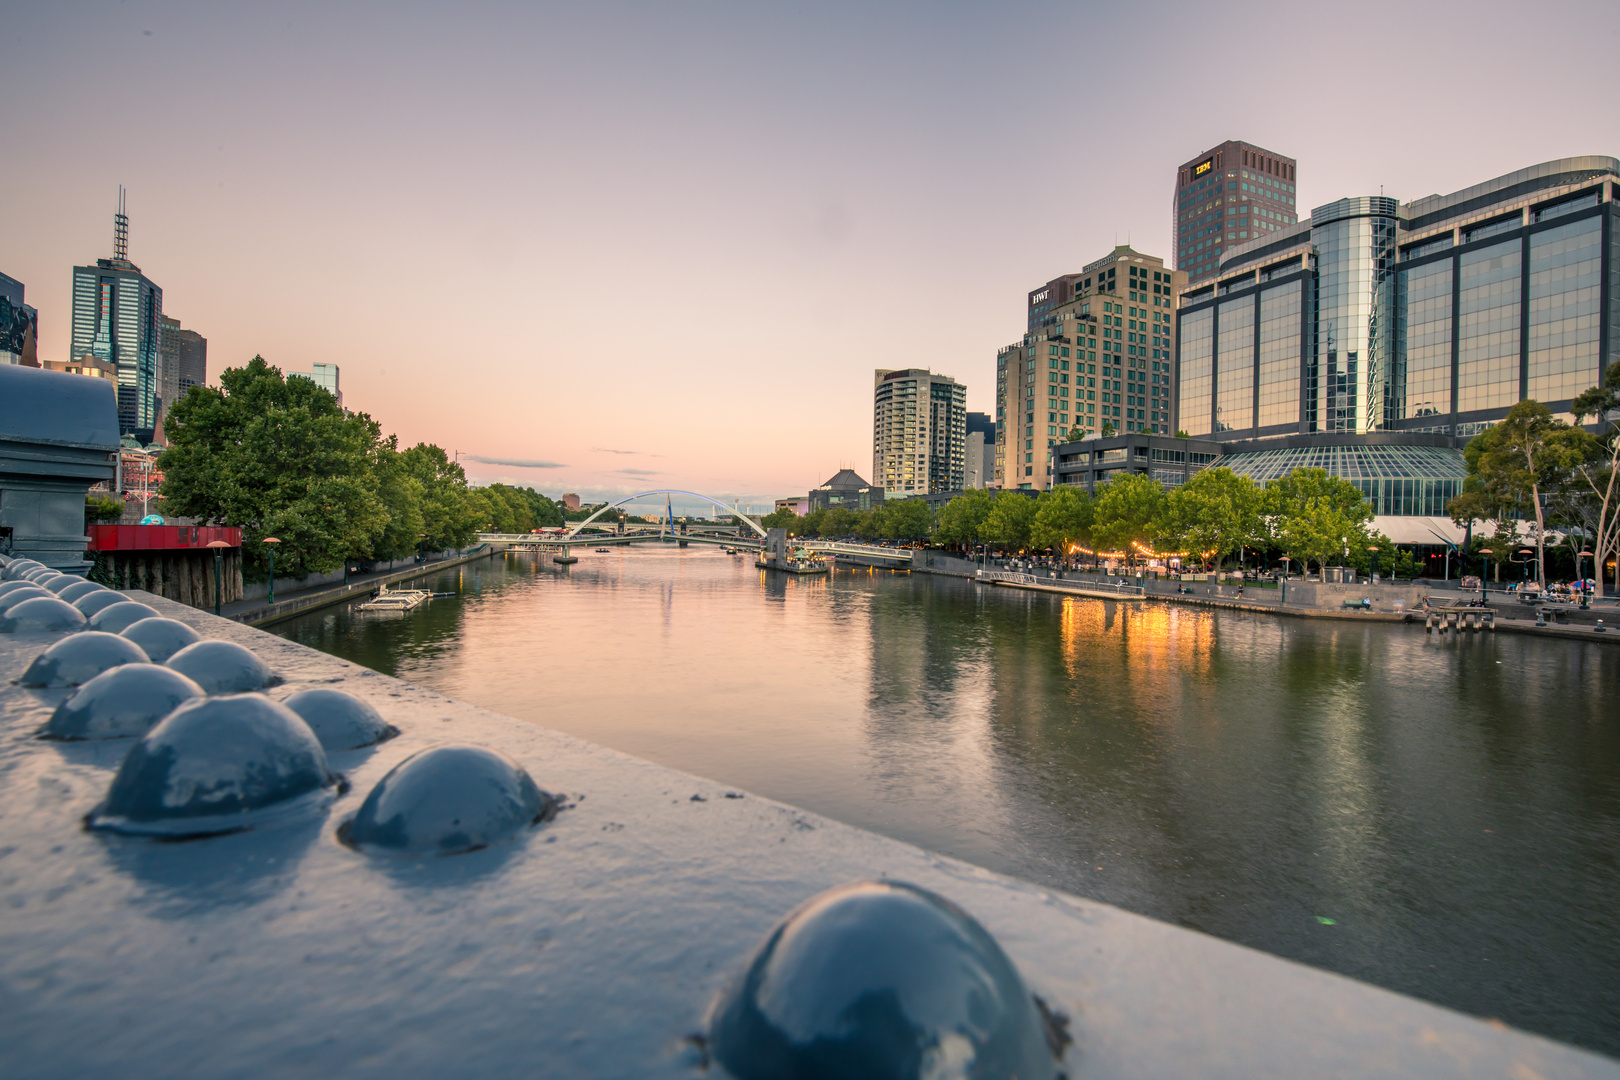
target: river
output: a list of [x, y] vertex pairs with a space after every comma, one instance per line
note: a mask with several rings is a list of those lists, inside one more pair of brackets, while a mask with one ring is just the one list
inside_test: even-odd
[[928, 575], [857, 571], [791, 579], [711, 548], [643, 548], [588, 554], [568, 570], [512, 553], [447, 571], [421, 586], [456, 592], [400, 619], [329, 608], [274, 628], [285, 637], [446, 694], [1001, 871], [1572, 1043], [1620, 1056], [1620, 649], [1507, 634], [1427, 636], [1421, 628], [1060, 597]]

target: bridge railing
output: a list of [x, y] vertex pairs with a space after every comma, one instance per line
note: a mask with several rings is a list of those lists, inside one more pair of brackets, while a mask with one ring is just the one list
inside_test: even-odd
[[912, 548], [892, 548], [873, 545], [866, 545], [836, 542], [825, 542], [811, 541], [800, 545], [812, 551], [826, 553], [854, 555], [910, 562], [913, 556]]
[[992, 582], [1069, 590], [1095, 595], [1144, 596], [1145, 592], [1144, 586], [1124, 584], [1122, 579], [1119, 585], [1105, 585], [1092, 580], [1075, 580], [1042, 576], [1029, 573], [983, 569], [978, 572], [978, 580]]

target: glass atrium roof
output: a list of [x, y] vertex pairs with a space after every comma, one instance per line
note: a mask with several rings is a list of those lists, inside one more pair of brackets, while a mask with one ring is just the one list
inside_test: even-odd
[[1461, 481], [1468, 473], [1462, 453], [1451, 448], [1428, 446], [1306, 446], [1225, 455], [1212, 462], [1210, 467], [1227, 467], [1262, 484], [1285, 475], [1300, 467], [1322, 468], [1332, 475], [1351, 480], [1368, 479], [1421, 479]]

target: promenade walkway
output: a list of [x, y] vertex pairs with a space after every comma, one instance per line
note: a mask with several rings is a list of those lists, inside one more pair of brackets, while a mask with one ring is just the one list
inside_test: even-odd
[[364, 596], [383, 586], [401, 583], [489, 557], [496, 553], [485, 544], [463, 553], [442, 558], [430, 558], [426, 562], [350, 576], [349, 584], [321, 583], [308, 588], [285, 590], [278, 587], [276, 604], [270, 606], [264, 598], [255, 598], [224, 605], [221, 612], [224, 617], [252, 626], [263, 626], [317, 608]]

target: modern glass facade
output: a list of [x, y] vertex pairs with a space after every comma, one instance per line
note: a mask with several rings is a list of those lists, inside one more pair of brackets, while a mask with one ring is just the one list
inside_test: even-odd
[[[1246, 358], [1240, 332], [1229, 328], [1238, 297], [1269, 289], [1277, 279], [1303, 272], [1309, 281], [1301, 296], [1304, 345], [1299, 361], [1297, 421], [1289, 421], [1283, 390], [1286, 333], [1261, 309], [1254, 382], [1259, 389], [1253, 437], [1279, 434], [1278, 424], [1304, 434], [1355, 434], [1386, 430], [1435, 433], [1467, 438], [1500, 419], [1517, 401], [1532, 397], [1561, 414], [1620, 354], [1620, 159], [1589, 156], [1546, 162], [1456, 193], [1402, 204], [1382, 196], [1348, 199], [1317, 209], [1307, 223], [1226, 253], [1216, 282], [1182, 293], [1183, 349], [1189, 342], [1185, 329], [1203, 314], [1213, 316], [1217, 327], [1209, 352], [1183, 352], [1181, 412], [1190, 435], [1235, 435], [1240, 388], [1227, 377]], [[1206, 414], [1220, 426], [1201, 426]]]
[[1368, 497], [1377, 515], [1444, 516], [1446, 503], [1460, 494], [1467, 469], [1460, 453], [1445, 447], [1413, 445], [1325, 445], [1283, 448], [1228, 454], [1216, 459], [1210, 467], [1226, 467], [1263, 485], [1302, 467], [1319, 468], [1353, 483]]
[[1195, 436], [1206, 435], [1213, 431], [1213, 412], [1214, 310], [1207, 307], [1192, 314], [1184, 314], [1180, 322], [1181, 335], [1180, 356], [1180, 427]]
[[1215, 427], [1216, 432], [1246, 431], [1254, 427], [1254, 304], [1251, 296], [1220, 304], [1219, 317], [1216, 384], [1217, 392]]
[[1598, 365], [1602, 301], [1602, 218], [1592, 216], [1529, 235], [1528, 327], [1528, 396], [1543, 402], [1573, 398], [1593, 384]]
[[1520, 240], [1514, 239], [1465, 252], [1459, 257], [1458, 407], [1461, 412], [1510, 407], [1519, 400], [1520, 304]]
[[1260, 347], [1258, 368], [1258, 427], [1265, 428], [1297, 423], [1300, 415], [1301, 371], [1301, 330], [1304, 304], [1301, 285], [1297, 283], [1263, 290], [1260, 299]]
[[1449, 260], [1401, 270], [1399, 275], [1397, 309], [1401, 317], [1396, 378], [1396, 415], [1408, 417], [1450, 416], [1452, 402], [1452, 266]]
[[1317, 256], [1316, 383], [1316, 413], [1321, 430], [1362, 433], [1382, 426], [1389, 364], [1392, 314], [1392, 276], [1395, 262], [1398, 202], [1381, 196], [1346, 199], [1312, 212], [1312, 240]]

